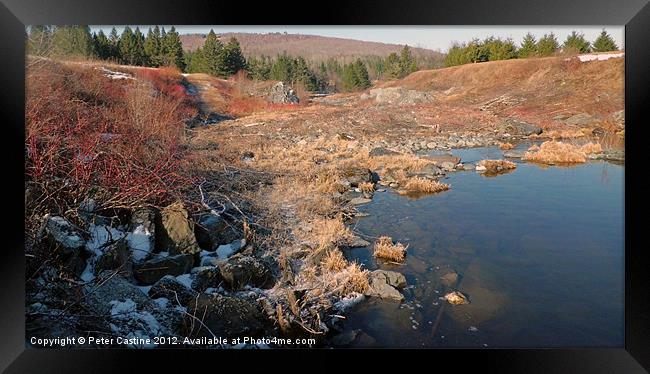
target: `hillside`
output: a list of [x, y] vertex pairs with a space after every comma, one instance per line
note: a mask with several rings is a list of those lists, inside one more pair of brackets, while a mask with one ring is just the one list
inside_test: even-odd
[[[219, 35], [220, 39], [225, 42], [234, 36], [240, 42], [244, 56], [274, 56], [283, 51], [290, 55], [299, 55], [311, 60], [323, 60], [333, 57], [353, 58], [363, 56], [379, 56], [383, 57], [393, 52], [399, 52], [403, 46], [399, 45], [340, 38], [311, 35], [272, 33], [263, 34], [253, 33], [227, 33]], [[206, 34], [187, 34], [180, 36], [184, 50], [192, 51], [203, 45]], [[445, 55], [437, 51], [421, 48], [412, 48], [412, 52], [417, 58], [441, 61]]]

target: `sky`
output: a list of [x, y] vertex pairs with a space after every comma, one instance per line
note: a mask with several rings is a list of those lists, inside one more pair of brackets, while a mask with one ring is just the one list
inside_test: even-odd
[[[526, 33], [531, 32], [538, 39], [546, 33], [553, 32], [561, 44], [573, 30], [583, 33], [588, 41], [593, 42], [604, 28], [614, 39], [619, 48], [624, 48], [624, 26], [529, 26], [383, 26], [226, 26], [218, 25], [216, 26], [176, 26], [176, 30], [181, 34], [196, 33], [207, 33], [212, 28], [216, 33], [235, 32], [263, 33], [284, 32], [295, 34], [317, 35], [398, 44], [407, 44], [414, 47], [421, 47], [445, 52], [455, 41], [460, 42], [468, 41], [474, 38], [482, 39], [491, 35], [503, 38], [511, 38], [519, 44]], [[93, 31], [101, 29], [107, 34], [113, 26], [105, 26], [90, 26]], [[138, 25], [144, 33], [151, 26], [145, 25]], [[116, 27], [120, 33], [122, 28]], [[167, 25], [166, 30], [171, 26]]]

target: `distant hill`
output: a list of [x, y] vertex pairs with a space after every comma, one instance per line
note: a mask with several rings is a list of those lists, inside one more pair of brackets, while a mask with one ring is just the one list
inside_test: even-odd
[[[332, 57], [347, 60], [363, 56], [377, 56], [384, 57], [393, 52], [399, 53], [403, 45], [392, 44], [322, 36], [295, 34], [273, 33], [226, 33], [217, 35], [224, 42], [235, 36], [240, 43], [245, 57], [253, 56], [257, 57], [262, 55], [275, 56], [284, 52], [293, 56], [302, 56], [309, 60], [316, 61], [322, 61]], [[180, 36], [184, 50], [193, 51], [204, 44], [206, 34], [186, 34]], [[412, 52], [419, 60], [438, 61], [442, 62], [444, 54], [437, 51], [421, 48], [416, 48], [411, 46]]]

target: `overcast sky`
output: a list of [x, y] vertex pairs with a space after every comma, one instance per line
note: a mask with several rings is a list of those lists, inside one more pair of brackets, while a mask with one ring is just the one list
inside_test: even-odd
[[[466, 41], [476, 38], [482, 39], [491, 35], [503, 38], [511, 38], [518, 44], [526, 33], [530, 32], [538, 38], [551, 31], [555, 34], [560, 44], [574, 30], [583, 33], [588, 41], [593, 42], [604, 28], [614, 39], [619, 48], [624, 48], [624, 26], [483, 26], [338, 26], [176, 26], [177, 31], [182, 34], [193, 33], [207, 33], [212, 28], [216, 33], [235, 32], [265, 33], [278, 32], [327, 36], [388, 43], [403, 44], [443, 51], [447, 50], [454, 41]], [[92, 31], [102, 29], [106, 33], [110, 32], [112, 26], [93, 26]], [[140, 29], [145, 33], [149, 26], [140, 24]], [[116, 27], [120, 33], [122, 28]], [[166, 30], [171, 26], [167, 25]]]

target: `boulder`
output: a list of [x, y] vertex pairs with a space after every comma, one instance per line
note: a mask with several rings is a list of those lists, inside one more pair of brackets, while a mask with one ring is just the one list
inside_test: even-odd
[[188, 213], [180, 202], [176, 202], [166, 207], [161, 211], [160, 218], [160, 224], [157, 228], [157, 239], [160, 251], [167, 251], [173, 255], [182, 253], [195, 254], [199, 253], [200, 249], [196, 240], [194, 233], [194, 224], [188, 217]]
[[109, 245], [97, 259], [94, 266], [94, 273], [99, 274], [105, 270], [119, 270], [120, 274], [128, 278], [132, 277], [133, 266], [131, 258], [131, 253], [127, 245], [126, 240], [122, 239]]
[[350, 167], [343, 170], [341, 175], [350, 183], [351, 187], [358, 187], [359, 184], [365, 182], [371, 182], [373, 178], [372, 176], [372, 172], [368, 169], [360, 167]]
[[165, 298], [171, 301], [172, 305], [178, 305], [179, 302], [181, 306], [188, 306], [195, 300], [199, 293], [187, 287], [173, 276], [171, 275], [166, 275], [159, 280], [149, 289], [148, 294], [152, 299], [161, 298]]
[[261, 261], [253, 257], [238, 254], [231, 257], [224, 262], [219, 264], [219, 268], [222, 276], [226, 284], [232, 289], [236, 290], [241, 288], [246, 285], [250, 285], [254, 287], [267, 288], [273, 286], [273, 277], [267, 266]]
[[50, 238], [66, 250], [70, 251], [82, 248], [86, 242], [79, 231], [67, 220], [65, 218], [58, 216], [53, 216], [45, 215], [45, 229]]
[[268, 94], [266, 95], [267, 101], [271, 103], [284, 104], [288, 103], [295, 104], [299, 103], [299, 99], [294, 90], [289, 87], [280, 81], [273, 85], [269, 90]]
[[404, 297], [395, 287], [404, 287], [406, 284], [406, 280], [402, 274], [390, 271], [377, 270], [370, 273], [369, 280], [369, 287], [365, 294], [368, 296], [399, 301], [404, 300]]
[[148, 260], [143, 263], [136, 265], [134, 271], [134, 276], [137, 281], [143, 284], [153, 284], [166, 275], [171, 275], [176, 276], [190, 272], [194, 262], [194, 257], [189, 254], [179, 254], [162, 257], [158, 257]]
[[244, 336], [254, 336], [263, 332], [267, 319], [257, 306], [249, 301], [242, 299], [214, 294], [200, 294], [194, 303], [189, 306], [188, 311], [191, 315], [200, 316], [202, 324], [197, 323], [193, 318], [187, 316], [186, 320], [187, 336], [191, 331], [193, 335], [212, 337], [213, 335], [231, 338]]
[[452, 155], [453, 154], [440, 154], [436, 155], [429, 155], [424, 158], [428, 159], [434, 163], [434, 165], [440, 166], [445, 162], [453, 164], [454, 166], [459, 163], [460, 163], [461, 159], [460, 157]]
[[204, 249], [210, 251], [216, 250], [220, 245], [224, 245], [232, 242], [241, 236], [232, 224], [222, 217], [211, 214], [205, 214], [198, 217], [197, 223], [194, 227], [196, 238], [199, 246]]
[[377, 147], [373, 149], [369, 152], [369, 156], [372, 157], [382, 156], [393, 155], [398, 155], [401, 153], [394, 151], [393, 151], [383, 147]]
[[112, 308], [110, 301], [131, 299], [136, 304], [139, 309], [144, 308], [152, 308], [153, 304], [147, 295], [146, 295], [136, 286], [123, 277], [117, 274], [113, 271], [103, 271], [95, 279], [93, 283], [85, 286], [85, 297], [87, 304], [92, 311], [101, 316], [109, 314]]
[[192, 284], [192, 288], [198, 291], [202, 292], [209, 288], [217, 288], [223, 285], [224, 280], [218, 267], [211, 266], [207, 266], [199, 270], [196, 274]]
[[460, 305], [469, 304], [469, 301], [467, 297], [463, 294], [458, 291], [452, 291], [454, 292], [447, 293], [444, 297], [450, 304], [455, 305]]
[[370, 242], [367, 241], [358, 236], [354, 236], [348, 239], [347, 239], [346, 243], [347, 247], [351, 248], [366, 247], [370, 245]]
[[595, 118], [590, 115], [586, 113], [579, 113], [568, 118], [563, 121], [566, 125], [573, 126], [584, 127], [588, 126], [596, 121]]
[[355, 197], [349, 201], [351, 205], [360, 205], [368, 203], [372, 201], [372, 200], [367, 198], [361, 197]]
[[542, 133], [542, 129], [538, 126], [529, 123], [513, 118], [508, 118], [502, 123], [501, 128], [502, 132], [504, 132], [513, 135], [529, 136], [534, 134], [538, 135]]

